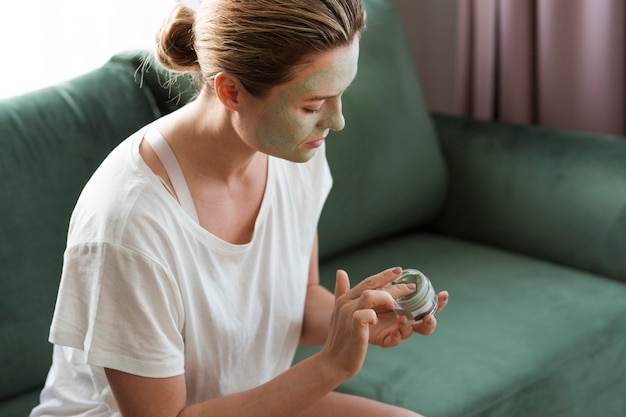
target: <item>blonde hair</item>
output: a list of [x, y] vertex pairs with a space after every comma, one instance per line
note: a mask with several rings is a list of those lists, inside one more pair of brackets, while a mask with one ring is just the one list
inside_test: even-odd
[[207, 84], [212, 90], [215, 75], [222, 71], [235, 75], [250, 93], [257, 96], [264, 96], [272, 87], [290, 81], [295, 67], [306, 62], [310, 55], [348, 45], [359, 36], [365, 25], [365, 11], [361, 0], [204, 0], [197, 12], [183, 5], [175, 6], [162, 28], [157, 39], [156, 58], [165, 68], [178, 73], [195, 73], [199, 75], [200, 86]]

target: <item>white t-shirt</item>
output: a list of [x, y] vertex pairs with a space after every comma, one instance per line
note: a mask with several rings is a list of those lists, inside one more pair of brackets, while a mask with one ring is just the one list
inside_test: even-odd
[[320, 213], [332, 183], [323, 147], [309, 162], [300, 164], [270, 157], [266, 188], [251, 242], [239, 245], [228, 243], [211, 234], [190, 218], [141, 158], [138, 148], [145, 128], [118, 146], [105, 160], [83, 190], [71, 219], [61, 283], [49, 339], [55, 344], [53, 362], [42, 396], [42, 403], [30, 416], [72, 415], [77, 416], [104, 416], [119, 415], [103, 370], [107, 367], [147, 377], [167, 377], [185, 374], [189, 404], [258, 386], [290, 367], [300, 336], [311, 251]]

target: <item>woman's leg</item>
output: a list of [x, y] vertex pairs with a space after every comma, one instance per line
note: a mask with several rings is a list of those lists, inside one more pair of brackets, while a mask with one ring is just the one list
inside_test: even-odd
[[387, 417], [423, 417], [414, 412], [391, 405], [362, 397], [334, 392], [332, 392], [327, 395], [300, 414], [301, 417], [378, 417], [382, 416]]

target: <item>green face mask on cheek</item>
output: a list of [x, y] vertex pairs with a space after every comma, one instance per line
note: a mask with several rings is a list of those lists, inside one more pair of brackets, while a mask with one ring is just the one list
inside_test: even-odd
[[[314, 154], [310, 151], [299, 146], [318, 131], [323, 130], [316, 128], [319, 117], [312, 117], [299, 110], [294, 103], [292, 91], [289, 89], [279, 95], [277, 99], [263, 110], [260, 117], [260, 125], [256, 132], [260, 150], [271, 155], [298, 162], [306, 161]], [[297, 90], [296, 86], [292, 87]]]
[[[297, 162], [307, 161], [314, 155], [315, 149], [325, 137], [329, 130], [341, 130], [344, 124], [341, 112], [341, 94], [350, 85], [356, 74], [359, 52], [358, 41], [349, 46], [321, 54], [303, 69], [302, 75], [283, 87], [282, 91], [270, 99], [261, 112], [255, 132], [259, 150], [270, 155]], [[315, 110], [307, 111], [307, 105]]]

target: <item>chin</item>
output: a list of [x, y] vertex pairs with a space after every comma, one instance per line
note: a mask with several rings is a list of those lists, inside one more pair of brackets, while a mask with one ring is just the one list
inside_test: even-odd
[[313, 149], [307, 150], [298, 149], [297, 151], [287, 154], [277, 154], [273, 156], [296, 163], [303, 163], [307, 162], [313, 158], [317, 151]]

